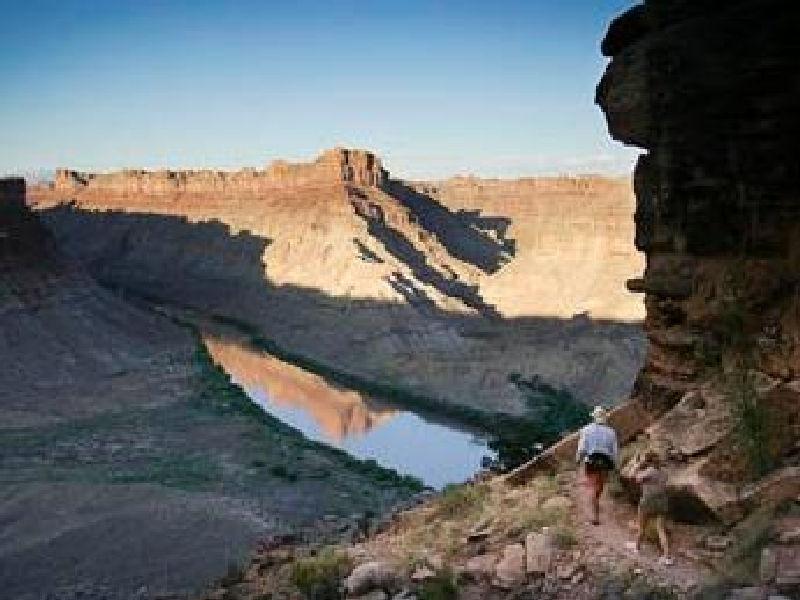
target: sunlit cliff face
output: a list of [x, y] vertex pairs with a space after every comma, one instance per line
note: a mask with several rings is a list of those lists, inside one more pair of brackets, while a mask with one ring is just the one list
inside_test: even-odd
[[238, 343], [213, 337], [205, 337], [205, 343], [215, 362], [223, 366], [232, 379], [254, 395], [263, 394], [270, 402], [280, 406], [300, 409], [312, 416], [326, 436], [333, 441], [340, 442], [347, 438], [364, 434], [379, 425], [392, 419], [398, 413], [393, 409], [381, 407], [378, 403], [356, 392], [334, 387], [318, 376], [278, 360], [268, 355], [255, 352]]
[[488, 180], [462, 176], [439, 182], [404, 183], [391, 179], [377, 156], [368, 151], [333, 149], [308, 164], [277, 162], [262, 170], [220, 171], [127, 171], [104, 174], [82, 173], [60, 169], [50, 193], [33, 192], [38, 201], [74, 200], [82, 208], [180, 215], [192, 221], [220, 220], [234, 231], [249, 231], [271, 241], [262, 256], [266, 278], [273, 284], [316, 289], [332, 297], [407, 302], [401, 289], [411, 287], [435, 305], [450, 311], [471, 312], [475, 306], [453, 290], [473, 288], [481, 301], [506, 318], [528, 316], [568, 318], [578, 314], [624, 322], [639, 322], [644, 314], [642, 299], [626, 291], [625, 280], [640, 275], [644, 267], [643, 255], [634, 249], [634, 194], [629, 180], [591, 176]]

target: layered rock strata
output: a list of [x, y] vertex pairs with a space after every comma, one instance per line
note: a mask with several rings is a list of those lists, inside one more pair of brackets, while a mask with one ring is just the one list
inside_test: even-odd
[[635, 167], [636, 244], [647, 256], [644, 277], [629, 281], [630, 289], [645, 293], [645, 329], [650, 343], [645, 365], [635, 385], [635, 400], [660, 418], [646, 430], [646, 441], [667, 461], [676, 514], [687, 519], [709, 515], [733, 522], [760, 504], [762, 509], [795, 498], [800, 488], [797, 441], [800, 437], [800, 194], [797, 189], [800, 165], [794, 157], [800, 133], [800, 58], [797, 23], [790, 2], [778, 0], [706, 1], [648, 0], [613, 21], [601, 49], [612, 59], [597, 89], [597, 101], [605, 113], [612, 137], [646, 150]]
[[108, 284], [246, 322], [286, 348], [321, 361], [335, 369], [394, 385], [447, 402], [520, 415], [530, 411], [526, 395], [510, 378], [517, 374], [528, 380], [536, 376], [586, 402], [612, 402], [628, 394], [645, 346], [637, 324], [642, 316], [642, 304], [621, 282], [641, 271], [641, 255], [632, 249], [632, 193], [628, 182], [595, 177], [502, 181], [456, 179], [438, 183], [406, 183], [390, 178], [378, 158], [366, 151], [332, 150], [310, 165], [286, 167], [305, 176], [279, 176], [283, 168], [222, 174], [128, 172], [94, 176], [61, 171], [53, 189], [39, 189], [34, 196], [43, 217], [58, 239]]
[[597, 100], [606, 115], [612, 137], [647, 150], [636, 165], [636, 246], [648, 255], [644, 278], [630, 282], [631, 288], [645, 293], [647, 313], [645, 325], [651, 345], [646, 365], [638, 380], [638, 392], [652, 402], [668, 406], [705, 376], [707, 366], [732, 349], [747, 348], [753, 355], [754, 367], [785, 383], [800, 377], [800, 199], [797, 188], [800, 164], [793, 158], [800, 135], [800, 57], [797, 24], [788, 1], [688, 2], [649, 0], [615, 20], [603, 43], [603, 53], [612, 59], [597, 89]]
[[157, 171], [131, 170], [102, 174], [86, 173], [65, 169], [58, 169], [55, 174], [54, 187], [57, 191], [68, 192], [79, 190], [95, 191], [116, 194], [132, 194], [215, 193], [246, 194], [267, 192], [281, 187], [325, 184], [335, 181], [351, 183], [357, 185], [380, 187], [384, 182], [386, 175], [379, 160], [372, 152], [335, 148], [325, 152], [313, 163], [291, 163], [284, 161], [275, 161], [263, 170], [249, 169], [233, 172], [214, 170], [182, 171], [163, 170]]

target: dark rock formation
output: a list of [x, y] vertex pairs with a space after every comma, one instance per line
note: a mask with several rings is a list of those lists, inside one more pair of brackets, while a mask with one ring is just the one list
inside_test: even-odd
[[637, 247], [648, 254], [645, 276], [630, 286], [646, 293], [646, 327], [651, 344], [647, 365], [637, 381], [641, 397], [665, 408], [698, 382], [708, 366], [728, 354], [751, 354], [754, 367], [786, 383], [800, 376], [800, 194], [797, 189], [800, 173], [796, 152], [800, 135], [800, 24], [789, 0], [690, 1], [648, 0], [615, 20], [601, 48], [612, 60], [597, 90], [597, 102], [605, 112], [612, 137], [648, 150], [639, 160], [635, 172]]

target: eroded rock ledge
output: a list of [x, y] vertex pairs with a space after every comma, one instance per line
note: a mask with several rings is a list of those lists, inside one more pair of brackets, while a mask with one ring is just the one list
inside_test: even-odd
[[263, 170], [248, 168], [233, 172], [214, 170], [179, 171], [171, 170], [148, 171], [142, 170], [132, 170], [103, 174], [84, 173], [67, 169], [57, 169], [53, 186], [57, 191], [68, 192], [82, 189], [115, 193], [152, 194], [213, 192], [259, 193], [279, 187], [324, 184], [338, 182], [381, 188], [387, 176], [379, 158], [369, 151], [338, 148], [323, 152], [313, 163], [290, 163], [282, 160], [276, 161]]
[[630, 282], [630, 287], [646, 294], [646, 328], [651, 344], [647, 364], [638, 381], [639, 394], [655, 404], [670, 405], [701, 379], [706, 367], [733, 344], [754, 350], [756, 368], [784, 382], [800, 377], [800, 195], [797, 190], [800, 168], [796, 153], [800, 122], [797, 100], [800, 87], [800, 57], [797, 25], [789, 1], [685, 1], [647, 0], [613, 22], [601, 49], [612, 60], [597, 89], [597, 101], [606, 115], [612, 137], [647, 150], [635, 167], [636, 215], [636, 246], [648, 256], [644, 278]]

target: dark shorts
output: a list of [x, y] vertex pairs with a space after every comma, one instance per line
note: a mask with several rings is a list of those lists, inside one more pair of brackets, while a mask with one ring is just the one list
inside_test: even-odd
[[604, 454], [598, 453], [594, 453], [585, 458], [585, 469], [587, 474], [601, 474], [613, 471], [614, 467], [614, 463], [612, 459]]

